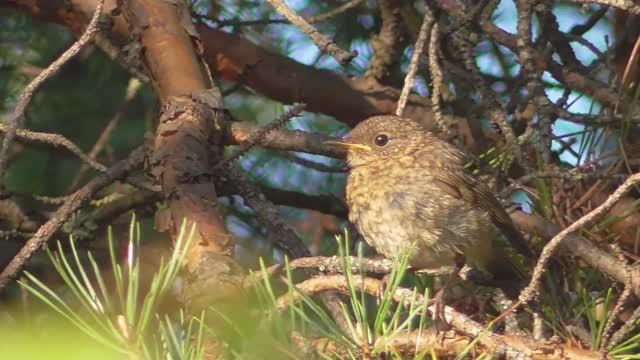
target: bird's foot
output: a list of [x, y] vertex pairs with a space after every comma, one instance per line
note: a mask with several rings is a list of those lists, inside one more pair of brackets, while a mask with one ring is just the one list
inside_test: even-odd
[[376, 297], [378, 299], [382, 299], [388, 287], [390, 279], [390, 274], [385, 274], [381, 280], [380, 281], [380, 285], [377, 290]]
[[446, 324], [445, 311], [446, 289], [443, 288], [437, 292], [435, 296], [429, 301], [429, 305], [434, 307], [432, 314], [432, 318], [436, 326], [437, 331], [437, 323], [442, 322]]

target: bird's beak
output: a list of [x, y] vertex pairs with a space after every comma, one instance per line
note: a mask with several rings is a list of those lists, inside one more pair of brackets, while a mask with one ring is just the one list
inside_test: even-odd
[[331, 140], [323, 142], [323, 143], [330, 146], [347, 149], [348, 150], [360, 150], [371, 151], [372, 149], [368, 146], [363, 144], [353, 143], [343, 140]]

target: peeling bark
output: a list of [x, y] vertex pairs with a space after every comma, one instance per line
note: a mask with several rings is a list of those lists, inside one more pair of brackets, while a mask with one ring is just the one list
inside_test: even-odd
[[[192, 25], [186, 5], [183, 1], [127, 0], [121, 2], [121, 9], [130, 26], [131, 42], [128, 46], [128, 58], [141, 63], [147, 73], [162, 104], [152, 152], [148, 157], [147, 167], [154, 180], [160, 185], [167, 204], [168, 216], [161, 217], [165, 221], [158, 221], [162, 231], [167, 229], [175, 240], [183, 220], [196, 223], [197, 230], [187, 257], [188, 282], [185, 296], [192, 304], [195, 312], [215, 300], [232, 298], [239, 292], [236, 277], [241, 278], [242, 272], [232, 259], [236, 240], [226, 230], [223, 213], [217, 204], [217, 196], [211, 172], [212, 166], [220, 160], [224, 110], [220, 92], [215, 86], [201, 57], [199, 37]], [[210, 152], [210, 144], [218, 148], [217, 155]]]

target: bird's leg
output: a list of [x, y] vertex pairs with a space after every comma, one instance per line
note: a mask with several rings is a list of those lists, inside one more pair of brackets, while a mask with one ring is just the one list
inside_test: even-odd
[[434, 306], [433, 317], [433, 321], [436, 322], [440, 320], [446, 323], [445, 314], [444, 312], [445, 308], [446, 293], [449, 287], [455, 278], [457, 278], [465, 263], [464, 255], [460, 254], [456, 254], [455, 259], [454, 257], [455, 265], [453, 271], [449, 275], [443, 286], [430, 301], [429, 304]]
[[376, 295], [377, 299], [382, 299], [387, 288], [389, 283], [390, 278], [390, 274], [388, 273], [384, 275], [381, 280], [381, 286], [379, 287]]

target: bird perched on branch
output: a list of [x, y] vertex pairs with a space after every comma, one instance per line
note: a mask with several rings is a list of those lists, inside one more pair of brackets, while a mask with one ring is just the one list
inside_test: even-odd
[[394, 116], [374, 116], [360, 123], [343, 140], [325, 142], [330, 145], [345, 148], [350, 169], [347, 181], [346, 198], [349, 209], [349, 217], [367, 242], [383, 255], [392, 259], [399, 257], [405, 251], [410, 251], [409, 264], [415, 269], [434, 269], [453, 266], [459, 270], [464, 263], [502, 278], [508, 273], [518, 276], [513, 264], [504, 257], [502, 251], [494, 244], [499, 229], [519, 251], [526, 253], [530, 251], [520, 234], [514, 227], [509, 217], [487, 186], [463, 170], [465, 154], [425, 129], [419, 124], [410, 120]]

